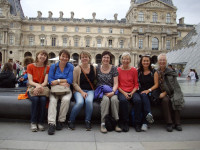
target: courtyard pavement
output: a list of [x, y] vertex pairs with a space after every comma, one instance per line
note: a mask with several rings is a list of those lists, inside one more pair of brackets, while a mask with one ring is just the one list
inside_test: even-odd
[[28, 121], [20, 120], [10, 120], [0, 119], [0, 150], [59, 150], [200, 150], [200, 122], [194, 121], [188, 121], [183, 123], [183, 131], [179, 132], [175, 130], [172, 133], [166, 132], [164, 124], [158, 123], [153, 124], [147, 132], [135, 132], [134, 128], [130, 126], [130, 131], [126, 133], [122, 132], [123, 133], [111, 132], [104, 134], [100, 133], [99, 129], [100, 127], [98, 123], [94, 123], [93, 126], [92, 131], [85, 131], [84, 124], [78, 123], [74, 131], [67, 129], [67, 127], [60, 131], [56, 131], [55, 135], [51, 136], [47, 134], [47, 130], [42, 132], [30, 132], [30, 125]]

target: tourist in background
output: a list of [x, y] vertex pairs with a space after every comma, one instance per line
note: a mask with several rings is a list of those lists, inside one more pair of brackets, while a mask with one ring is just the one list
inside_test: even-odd
[[141, 126], [142, 131], [147, 131], [148, 127], [148, 123], [152, 123], [154, 122], [153, 117], [151, 111], [150, 99], [152, 91], [158, 88], [158, 74], [151, 66], [151, 59], [149, 55], [144, 55], [146, 56], [142, 56], [140, 60], [138, 72], [139, 89], [138, 91], [140, 95], [140, 97], [142, 101], [143, 118], [142, 123], [142, 128]]
[[122, 65], [119, 67], [118, 68], [119, 75], [118, 80], [119, 84], [118, 88], [119, 92], [118, 96], [120, 104], [119, 106], [120, 126], [122, 129], [122, 131], [127, 132], [129, 131], [129, 104], [131, 101], [134, 105], [133, 108], [134, 108], [135, 128], [135, 129], [137, 132], [141, 132], [141, 117], [142, 107], [142, 103], [141, 99], [139, 95], [136, 91], [137, 91], [139, 86], [138, 81], [138, 73], [136, 69], [136, 68], [130, 66], [131, 61], [131, 57], [129, 53], [126, 52], [122, 54], [121, 61]]
[[31, 107], [31, 130], [34, 132], [40, 131], [44, 131], [45, 129], [43, 125], [44, 121], [46, 108], [45, 109], [47, 97], [45, 96], [40, 96], [38, 95], [44, 91], [44, 87], [47, 85], [48, 81], [49, 66], [48, 65], [48, 53], [44, 50], [41, 51], [37, 52], [36, 55], [35, 63], [32, 63], [27, 66], [27, 70], [28, 78], [29, 85], [35, 87], [33, 91], [33, 95], [31, 96], [29, 92], [28, 93], [29, 98], [31, 101], [32, 102]]
[[[173, 126], [176, 130], [181, 131], [182, 131], [182, 129], [180, 119], [180, 109], [181, 111], [184, 105], [183, 93], [182, 93], [181, 89], [177, 80], [177, 73], [174, 71], [166, 67], [167, 65], [167, 59], [166, 54], [160, 54], [158, 57], [158, 63], [159, 67], [157, 71], [158, 72], [159, 86], [161, 90], [160, 99], [161, 99], [161, 103], [164, 114], [165, 119], [167, 124], [166, 129], [168, 132], [172, 132], [173, 130]], [[173, 119], [174, 117], [174, 121]]]
[[13, 67], [11, 63], [5, 63], [2, 70], [0, 74], [0, 88], [14, 88], [16, 83], [17, 83], [16, 78], [13, 72]]
[[[116, 67], [110, 64], [110, 62], [112, 54], [108, 51], [104, 51], [102, 54], [102, 64], [97, 66], [97, 70], [96, 68], [97, 74], [97, 88], [95, 91], [95, 98], [97, 98], [101, 99], [101, 105], [100, 103], [101, 109], [101, 129], [100, 129], [102, 133], [107, 133], [107, 130], [105, 126], [105, 116], [109, 114], [110, 108], [111, 106], [111, 115], [118, 123], [119, 117], [118, 113], [119, 111], [119, 101], [117, 96], [118, 90], [117, 91], [118, 85], [118, 72]], [[114, 131], [121, 132], [121, 130], [117, 124]]]
[[[70, 89], [70, 85], [72, 84], [73, 80], [73, 73], [74, 67], [70, 62], [69, 64], [70, 56], [70, 55], [68, 51], [66, 50], [61, 50], [59, 53], [59, 62], [55, 63], [57, 64], [52, 64], [50, 68], [48, 81], [51, 86], [59, 85], [62, 86], [67, 87], [69, 90], [68, 94], [64, 93], [61, 95], [57, 95], [53, 93], [50, 93], [50, 101], [48, 111], [48, 122], [49, 126], [48, 133], [49, 135], [53, 135], [55, 133], [55, 129], [58, 130], [62, 130], [63, 127], [66, 120], [66, 116], [69, 108], [70, 102], [72, 95], [72, 93]], [[61, 101], [60, 109], [59, 111], [58, 116], [58, 120], [56, 123], [57, 109], [57, 103], [60, 98]]]
[[74, 128], [75, 130], [75, 121], [76, 117], [85, 103], [85, 126], [87, 131], [91, 130], [91, 118], [93, 110], [94, 89], [94, 83], [96, 71], [96, 67], [95, 69], [94, 66], [90, 64], [91, 59], [91, 55], [87, 52], [83, 51], [80, 55], [81, 65], [76, 66], [73, 73], [73, 81], [74, 93], [74, 97], [76, 102], [72, 109], [68, 123], [69, 128], [73, 130]]

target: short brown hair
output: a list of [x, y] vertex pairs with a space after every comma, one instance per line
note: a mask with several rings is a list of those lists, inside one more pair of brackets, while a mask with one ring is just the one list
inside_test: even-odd
[[63, 53], [67, 55], [70, 60], [70, 54], [66, 49], [65, 51], [64, 49], [60, 51], [59, 54], [59, 58]]
[[106, 51], [104, 51], [101, 56], [102, 59], [104, 57], [102, 56], [109, 55], [111, 59], [112, 54], [110, 53], [112, 52]]
[[35, 64], [36, 63], [38, 62], [38, 58], [37, 58], [40, 53], [46, 55], [47, 57], [44, 63], [45, 67], [48, 63], [48, 55], [47, 51], [43, 50], [40, 51], [39, 50], [36, 54]]
[[29, 64], [33, 63], [34, 61], [34, 59], [32, 57], [28, 56], [27, 58], [26, 56], [23, 62], [23, 65], [26, 66]]
[[7, 71], [13, 71], [13, 67], [11, 63], [7, 62], [9, 63], [5, 63], [3, 67], [2, 72]]

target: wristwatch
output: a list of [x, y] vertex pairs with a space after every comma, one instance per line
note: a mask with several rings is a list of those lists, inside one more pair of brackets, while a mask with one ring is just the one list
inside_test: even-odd
[[151, 92], [153, 90], [149, 89], [147, 89]]
[[57, 79], [58, 83], [60, 83], [60, 79]]

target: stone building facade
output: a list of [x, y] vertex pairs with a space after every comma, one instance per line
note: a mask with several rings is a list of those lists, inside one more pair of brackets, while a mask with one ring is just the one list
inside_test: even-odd
[[100, 63], [101, 59], [101, 54], [104, 50], [108, 50], [113, 54], [111, 63], [115, 65], [119, 65], [120, 55], [124, 52], [130, 52], [132, 59], [132, 66], [137, 66], [140, 55], [148, 54], [155, 57], [161, 53], [170, 51], [178, 41], [182, 39], [193, 27], [193, 25], [188, 25], [184, 24], [184, 18], [181, 18], [177, 25], [176, 16], [177, 9], [173, 4], [172, 0], [131, 0], [130, 7], [124, 19], [119, 20], [117, 14], [114, 14], [114, 20], [108, 20], [107, 19], [101, 20], [96, 18], [96, 13], [92, 13], [92, 19], [79, 19], [75, 18], [75, 13], [71, 11], [71, 18], [64, 18], [64, 13], [60, 12], [60, 18], [54, 18], [51, 10], [48, 17], [42, 17], [42, 12], [38, 10], [38, 16], [34, 18], [25, 17], [19, 0], [0, 0], [0, 62], [5, 63], [10, 59], [23, 61], [24, 57], [29, 56], [35, 57], [37, 51], [42, 50], [47, 50], [50, 58], [57, 57], [60, 50], [65, 49], [69, 51], [71, 56], [75, 60], [74, 64], [79, 64], [79, 54], [84, 50], [89, 52], [92, 56], [91, 63]]

